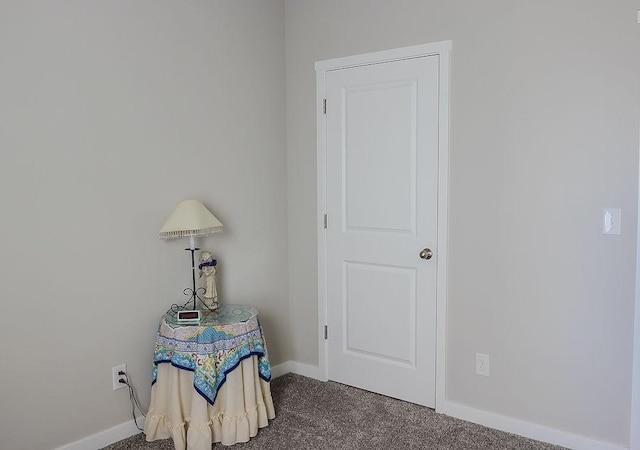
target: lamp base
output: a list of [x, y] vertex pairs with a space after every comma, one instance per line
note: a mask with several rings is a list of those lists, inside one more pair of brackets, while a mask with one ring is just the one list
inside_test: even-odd
[[205, 292], [205, 288], [200, 287], [195, 290], [191, 288], [186, 288], [183, 292], [189, 299], [181, 308], [186, 308], [189, 303], [193, 303], [192, 304], [191, 310], [212, 311], [216, 311], [220, 305], [217, 301], [217, 297], [214, 299], [210, 299], [202, 296]]
[[[192, 277], [192, 287], [185, 288], [183, 292], [188, 298], [188, 301], [181, 306], [176, 304], [171, 306], [170, 311], [174, 314], [187, 310], [194, 311], [198, 310], [204, 312], [215, 313], [219, 305], [217, 301], [217, 297], [209, 298], [204, 297], [206, 294], [206, 289], [202, 287], [196, 289], [195, 276], [195, 261], [194, 252], [199, 249], [194, 246], [193, 241], [190, 248], [184, 249], [191, 253]], [[191, 303], [191, 308], [187, 307]]]
[[190, 312], [194, 312], [198, 313], [198, 321], [200, 316], [207, 317], [214, 317], [218, 315], [219, 302], [212, 302], [208, 299], [201, 297], [205, 290], [204, 288], [199, 288], [194, 291], [192, 288], [187, 288], [182, 292], [190, 298], [183, 305], [173, 304], [167, 313], [173, 317], [178, 317], [184, 313], [186, 313], [185, 317], [191, 317], [187, 314]]

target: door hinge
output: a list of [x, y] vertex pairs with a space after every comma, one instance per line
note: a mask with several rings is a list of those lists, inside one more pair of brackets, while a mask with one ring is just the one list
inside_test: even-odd
[[327, 340], [328, 338], [328, 327], [326, 324], [324, 327], [324, 339]]
[[326, 114], [327, 110], [327, 102], [326, 98], [324, 99], [323, 100], [323, 114]]
[[326, 213], [324, 215], [324, 229], [327, 229], [328, 225], [328, 217]]

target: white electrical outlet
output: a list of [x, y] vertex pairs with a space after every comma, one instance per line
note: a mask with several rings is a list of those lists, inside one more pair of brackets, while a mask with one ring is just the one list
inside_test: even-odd
[[478, 353], [476, 353], [476, 374], [482, 376], [488, 377], [490, 373], [489, 359], [489, 355]]
[[126, 387], [126, 384], [122, 383], [119, 382], [119, 380], [124, 377], [118, 373], [123, 371], [126, 375], [126, 364], [122, 364], [112, 368], [112, 373], [113, 389], [114, 391], [122, 388]]
[[621, 235], [621, 209], [603, 209], [603, 227], [602, 234], [609, 235]]

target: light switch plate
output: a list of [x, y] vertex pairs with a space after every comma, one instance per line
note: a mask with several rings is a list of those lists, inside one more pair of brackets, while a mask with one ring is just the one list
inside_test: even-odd
[[606, 235], [621, 235], [621, 209], [614, 209], [608, 208], [603, 210], [603, 229], [602, 233]]

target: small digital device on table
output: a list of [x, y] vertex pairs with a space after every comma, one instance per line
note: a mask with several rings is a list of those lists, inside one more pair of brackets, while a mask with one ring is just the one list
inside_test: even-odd
[[201, 318], [201, 310], [181, 310], [183, 311], [178, 311], [176, 315], [176, 319], [178, 323], [199, 323]]

